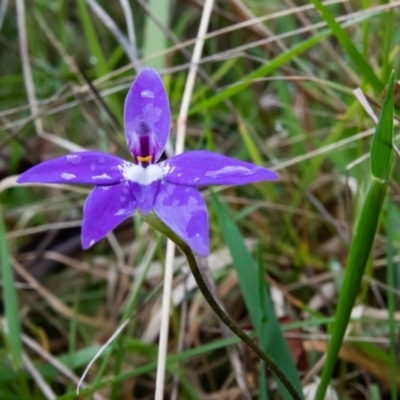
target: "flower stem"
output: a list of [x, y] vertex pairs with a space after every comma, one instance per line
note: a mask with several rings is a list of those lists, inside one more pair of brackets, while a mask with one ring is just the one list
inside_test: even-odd
[[206, 300], [219, 319], [253, 351], [260, 359], [264, 361], [266, 365], [281, 382], [283, 384], [294, 400], [302, 400], [301, 396], [283, 372], [271, 357], [250, 337], [223, 311], [214, 298], [207, 285], [197, 264], [196, 260], [190, 247], [179, 237], [160, 221], [156, 215], [150, 213], [142, 216], [150, 226], [166, 235], [170, 239], [179, 247], [186, 257], [190, 268], [198, 287]]
[[200, 271], [194, 256], [188, 245], [183, 246], [177, 243], [185, 255], [186, 257], [193, 275], [200, 290], [208, 303], [220, 320], [236, 335], [249, 347], [257, 354], [259, 358], [263, 360], [267, 366], [282, 383], [294, 399], [301, 400], [301, 396], [297, 392], [293, 385], [271, 357], [267, 355], [259, 345], [241, 329], [238, 326], [220, 307], [212, 295]]

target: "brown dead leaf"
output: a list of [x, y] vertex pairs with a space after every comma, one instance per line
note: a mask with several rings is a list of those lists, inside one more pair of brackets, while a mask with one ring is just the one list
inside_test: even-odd
[[[385, 385], [389, 386], [390, 382], [390, 368], [389, 364], [370, 355], [350, 343], [343, 343], [339, 354], [339, 358], [355, 365], [367, 371], [372, 375], [382, 381]], [[306, 351], [317, 351], [323, 353], [325, 353], [327, 349], [327, 341], [311, 340], [309, 341], [304, 341], [303, 344]], [[400, 372], [397, 375], [397, 385], [400, 389]]]

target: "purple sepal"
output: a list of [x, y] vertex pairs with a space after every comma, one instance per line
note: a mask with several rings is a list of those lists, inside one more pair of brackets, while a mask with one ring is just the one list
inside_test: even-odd
[[[167, 141], [170, 129], [171, 121], [169, 101], [161, 79], [155, 70], [147, 68], [142, 70], [135, 80], [126, 97], [124, 109], [124, 116], [125, 134], [128, 147], [137, 162], [137, 156], [145, 157], [150, 156], [156, 157], [150, 161], [154, 164], [162, 154]], [[139, 139], [142, 137], [146, 137], [145, 141]]]
[[124, 182], [118, 185], [95, 187], [87, 198], [84, 205], [82, 229], [81, 236], [82, 246], [85, 250], [90, 247], [105, 236], [120, 223], [131, 215], [137, 207], [137, 202], [131, 193], [128, 182]]
[[136, 199], [141, 212], [146, 214], [152, 210], [156, 196], [159, 190], [161, 180], [157, 180], [149, 184], [145, 185], [135, 182], [129, 182], [130, 188], [132, 193]]
[[185, 186], [179, 186], [162, 181], [153, 209], [159, 218], [173, 231], [179, 236], [199, 255], [205, 257], [209, 255], [209, 242], [208, 219], [207, 208], [203, 198], [196, 188]]
[[98, 185], [110, 185], [119, 183], [122, 179], [122, 175], [120, 171], [121, 166], [127, 162], [115, 156], [100, 152], [94, 151], [89, 151], [85, 152], [79, 152], [71, 153], [61, 157], [43, 162], [35, 166], [19, 176], [17, 180], [18, 183], [26, 183], [30, 182], [39, 183], [66, 183]]
[[198, 186], [209, 185], [236, 185], [252, 183], [267, 180], [277, 180], [279, 177], [275, 172], [256, 165], [207, 151], [189, 151], [173, 157], [160, 164], [163, 169], [165, 180], [171, 183], [182, 185]]

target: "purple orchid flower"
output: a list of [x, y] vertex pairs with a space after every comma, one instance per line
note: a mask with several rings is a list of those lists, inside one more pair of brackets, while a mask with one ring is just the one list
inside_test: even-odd
[[137, 77], [129, 91], [125, 102], [124, 113], [125, 134], [128, 147], [133, 156], [134, 164], [109, 154], [95, 151], [76, 152], [39, 164], [19, 176], [17, 183], [70, 183], [95, 185], [84, 205], [81, 240], [83, 248], [87, 249], [104, 237], [115, 227], [138, 209], [144, 214], [152, 211], [173, 231], [184, 240], [199, 256], [207, 256], [209, 252], [209, 233], [207, 208], [203, 198], [195, 186], [214, 185], [234, 185], [251, 183], [266, 180], [274, 180], [279, 177], [275, 172], [252, 164], [207, 151], [190, 151], [170, 158], [163, 162], [157, 163], [164, 150], [169, 135], [171, 119], [169, 102], [161, 79], [154, 69], [144, 69]]

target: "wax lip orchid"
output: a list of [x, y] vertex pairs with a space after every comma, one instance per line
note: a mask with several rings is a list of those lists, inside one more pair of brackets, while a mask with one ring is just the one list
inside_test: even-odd
[[174, 232], [179, 236], [199, 255], [206, 257], [209, 253], [209, 237], [207, 208], [203, 198], [195, 186], [214, 185], [234, 185], [251, 183], [266, 180], [274, 180], [279, 177], [275, 172], [252, 164], [207, 151], [190, 151], [170, 158], [165, 161], [157, 163], [164, 150], [169, 135], [171, 119], [168, 99], [161, 79], [154, 69], [144, 69], [137, 77], [129, 91], [125, 102], [124, 113], [125, 134], [128, 147], [133, 156], [134, 164], [109, 154], [95, 151], [75, 152], [37, 165], [19, 176], [17, 183], [68, 183], [87, 184], [95, 186], [84, 204], [81, 240], [83, 248], [87, 249], [105, 236], [115, 227], [138, 209], [145, 215], [152, 211]]

